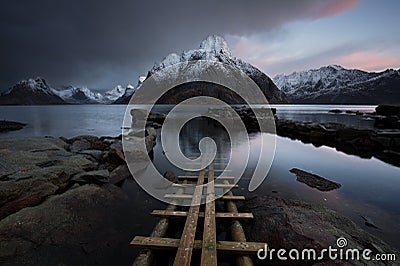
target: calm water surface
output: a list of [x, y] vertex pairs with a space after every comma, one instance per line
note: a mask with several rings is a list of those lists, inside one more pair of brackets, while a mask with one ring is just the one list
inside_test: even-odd
[[[267, 178], [259, 188], [250, 195], [268, 195], [275, 191], [285, 197], [302, 200], [316, 204], [321, 204], [333, 209], [346, 216], [366, 230], [387, 242], [400, 250], [400, 197], [398, 192], [400, 188], [400, 169], [376, 159], [363, 159], [356, 156], [348, 155], [328, 147], [315, 147], [311, 144], [304, 144], [299, 141], [294, 141], [287, 138], [277, 137], [275, 157], [270, 171]], [[125, 109], [123, 105], [71, 105], [67, 106], [20, 106], [0, 107], [0, 119], [13, 120], [28, 123], [27, 127], [19, 131], [1, 134], [0, 137], [17, 135], [28, 136], [42, 136], [46, 135], [71, 137], [86, 134], [102, 136], [107, 135], [116, 136], [120, 134]], [[373, 127], [373, 122], [362, 116], [327, 113], [332, 109], [372, 112], [375, 106], [290, 105], [278, 105], [276, 110], [279, 117], [296, 120], [321, 122], [337, 122], [364, 128]], [[295, 175], [291, 174], [289, 171], [293, 166], [322, 176], [326, 178], [342, 184], [342, 188], [329, 192], [321, 192], [296, 181]], [[181, 132], [181, 149], [187, 154], [194, 154], [198, 152], [198, 139], [202, 137], [202, 133], [209, 134], [205, 129], [211, 127], [214, 122], [207, 120], [193, 122]], [[139, 204], [130, 211], [139, 211], [144, 214], [138, 217], [138, 223], [132, 226], [132, 235], [149, 235], [156, 220], [149, 215], [150, 209], [159, 208], [160, 203], [148, 197], [145, 205]], [[246, 181], [251, 174], [256, 162], [255, 156], [261, 138], [260, 133], [251, 135], [252, 154], [249, 165], [242, 180], [244, 185], [238, 193], [248, 195]], [[159, 137], [155, 148], [154, 162], [161, 173], [172, 168], [163, 154]], [[222, 147], [229, 146], [229, 141], [224, 130], [210, 132], [215, 138], [221, 152], [230, 153]], [[139, 202], [137, 184], [133, 181], [127, 181], [124, 186], [134, 203]], [[370, 217], [380, 229], [369, 228], [364, 225], [361, 215]], [[221, 154], [226, 158], [230, 154]]]

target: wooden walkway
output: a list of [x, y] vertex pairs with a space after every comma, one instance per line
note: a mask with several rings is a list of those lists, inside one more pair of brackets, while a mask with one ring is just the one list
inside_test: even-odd
[[[218, 265], [218, 253], [230, 253], [236, 256], [236, 265], [253, 265], [250, 255], [255, 255], [259, 249], [264, 248], [265, 243], [251, 242], [247, 242], [240, 220], [253, 219], [252, 213], [239, 213], [236, 206], [235, 201], [244, 200], [244, 196], [236, 196], [229, 190], [239, 187], [230, 183], [235, 177], [218, 177], [216, 180], [213, 173], [222, 171], [214, 169], [214, 165], [219, 165], [219, 163], [211, 163], [208, 168], [201, 170], [197, 176], [178, 176], [184, 182], [174, 185], [177, 189], [176, 194], [166, 194], [165, 197], [174, 200], [165, 210], [153, 210], [151, 214], [160, 217], [160, 221], [156, 225], [150, 237], [140, 236], [134, 237], [130, 244], [135, 247], [142, 248], [133, 265], [154, 265], [154, 250], [169, 250], [176, 252], [174, 258], [173, 265], [180, 266], [187, 265], [191, 265], [193, 252], [201, 252], [200, 265]], [[187, 218], [180, 238], [166, 238], [167, 231], [172, 218]], [[217, 222], [220, 220], [232, 220], [228, 233], [232, 238], [228, 241], [217, 241]], [[218, 195], [215, 190], [224, 190], [219, 194], [225, 194], [217, 200], [224, 200], [225, 212], [216, 212], [215, 200]], [[178, 210], [179, 202], [183, 200], [191, 200], [191, 204], [188, 211]], [[186, 194], [184, 190], [195, 187], [193, 194]], [[201, 211], [201, 202], [205, 197], [206, 203], [203, 211]], [[198, 228], [198, 222], [201, 218], [203, 222], [203, 226], [202, 230]], [[205, 190], [202, 186], [205, 182], [207, 178], [207, 185]], [[196, 239], [196, 231], [198, 236], [202, 234], [202, 239]], [[197, 183], [188, 183], [195, 181]], [[168, 263], [162, 262], [163, 265]]]

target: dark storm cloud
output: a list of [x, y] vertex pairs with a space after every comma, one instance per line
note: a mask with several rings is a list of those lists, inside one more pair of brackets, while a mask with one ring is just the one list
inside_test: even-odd
[[42, 75], [54, 86], [69, 84], [93, 88], [108, 89], [120, 83], [136, 82], [138, 74], [145, 74], [155, 61], [160, 60], [169, 53], [197, 47], [202, 39], [211, 34], [225, 34], [246, 35], [256, 32], [266, 32], [288, 22], [301, 19], [314, 19], [326, 16], [333, 16], [343, 8], [343, 1], [238, 1], [227, 0], [223, 1], [155, 1], [112, 1], [97, 0], [85, 1], [59, 0], [55, 1], [36, 0], [17, 1], [19, 0], [2, 1], [0, 12], [0, 56], [1, 60], [0, 71], [0, 90], [6, 89], [18, 80]]

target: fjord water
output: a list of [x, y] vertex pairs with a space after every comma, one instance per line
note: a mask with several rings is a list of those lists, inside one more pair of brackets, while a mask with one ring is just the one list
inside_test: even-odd
[[[302, 200], [315, 204], [321, 204], [333, 209], [346, 216], [366, 230], [387, 242], [396, 248], [400, 248], [400, 204], [398, 191], [400, 187], [400, 168], [388, 164], [374, 158], [368, 159], [363, 159], [356, 156], [348, 155], [325, 146], [319, 147], [286, 138], [276, 137], [276, 148], [275, 157], [267, 177], [259, 188], [250, 194], [245, 185], [237, 194], [260, 195], [279, 195], [286, 198]], [[126, 105], [64, 105], [62, 106], [18, 106], [0, 107], [0, 119], [12, 120], [29, 124], [23, 130], [0, 134], [0, 138], [4, 136], [58, 136], [72, 137], [78, 135], [116, 136], [122, 133], [121, 127]], [[373, 112], [374, 106], [291, 105], [290, 105], [278, 105], [277, 110], [278, 117], [297, 120], [320, 122], [337, 122], [361, 128], [373, 127], [373, 121], [351, 114], [337, 114], [327, 113], [332, 109], [337, 109], [368, 112]], [[295, 167], [314, 173], [341, 184], [341, 188], [328, 192], [321, 192], [296, 181], [295, 175], [288, 171]], [[198, 152], [198, 139], [203, 135], [198, 132], [203, 132], [213, 121], [204, 121], [196, 123], [192, 123], [181, 132], [180, 137], [181, 148], [186, 154]], [[261, 133], [250, 134], [251, 152], [249, 165], [241, 182], [246, 184], [257, 161], [257, 150], [260, 146]], [[154, 162], [161, 173], [170, 168], [162, 149], [158, 135], [157, 144], [154, 151]], [[132, 232], [132, 238], [135, 234], [146, 235], [150, 233], [142, 230], [151, 230], [151, 226], [156, 220], [146, 216], [148, 226], [137, 226], [137, 232]], [[214, 133], [218, 146], [223, 147], [229, 147], [229, 141], [223, 131]], [[371, 218], [380, 229], [376, 229], [365, 226], [361, 215]], [[123, 188], [129, 193], [135, 193], [133, 181], [127, 181]], [[158, 202], [153, 203], [149, 200], [147, 206], [149, 213]], [[165, 107], [162, 111], [169, 109]]]

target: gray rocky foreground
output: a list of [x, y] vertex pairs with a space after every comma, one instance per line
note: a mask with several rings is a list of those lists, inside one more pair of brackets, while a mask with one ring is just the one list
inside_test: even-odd
[[399, 265], [400, 252], [376, 237], [366, 232], [349, 219], [323, 206], [313, 205], [300, 201], [284, 199], [278, 196], [258, 197], [248, 200], [239, 210], [245, 212], [250, 211], [254, 214], [255, 219], [244, 223], [247, 239], [249, 241], [259, 241], [268, 243], [269, 248], [277, 250], [283, 248], [287, 250], [296, 249], [301, 252], [304, 249], [315, 249], [318, 255], [321, 250], [330, 246], [333, 248], [340, 249], [337, 245], [337, 239], [341, 237], [347, 239], [347, 244], [345, 248], [362, 250], [367, 249], [371, 250], [371, 257], [375, 254], [395, 254], [397, 261], [385, 262], [358, 260], [341, 261], [337, 259], [332, 261], [325, 253], [324, 259], [318, 260], [301, 261], [291, 260], [283, 261], [274, 256], [272, 261], [262, 261], [258, 260], [258, 265]]
[[[112, 263], [109, 258], [115, 258], [118, 250], [127, 246], [132, 235], [128, 234], [134, 222], [132, 214], [126, 214], [127, 205], [131, 203], [126, 194], [119, 186], [125, 179], [132, 177], [125, 163], [122, 150], [121, 137], [111, 137], [79, 136], [71, 139], [44, 137], [6, 137], [0, 139], [0, 265], [48, 265], [107, 264]], [[147, 134], [146, 139], [150, 150], [155, 144], [155, 135]]]

